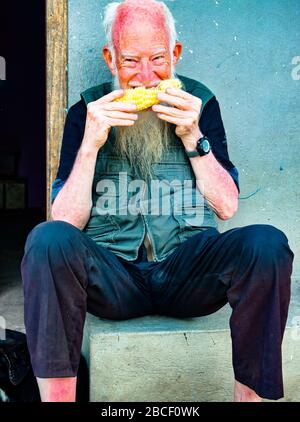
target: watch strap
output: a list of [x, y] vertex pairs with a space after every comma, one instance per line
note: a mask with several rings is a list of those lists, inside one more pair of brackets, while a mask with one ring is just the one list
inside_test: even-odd
[[199, 156], [199, 152], [197, 150], [193, 151], [189, 151], [185, 150], [187, 156], [190, 158]]

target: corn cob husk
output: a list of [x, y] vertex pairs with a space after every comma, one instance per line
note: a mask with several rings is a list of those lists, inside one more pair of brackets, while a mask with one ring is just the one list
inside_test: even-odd
[[181, 88], [182, 86], [181, 81], [177, 79], [167, 79], [160, 82], [157, 87], [153, 88], [138, 87], [134, 89], [129, 89], [125, 90], [124, 96], [115, 100], [117, 102], [121, 102], [132, 103], [137, 106], [137, 111], [141, 111], [153, 106], [154, 104], [158, 104], [159, 100], [157, 99], [157, 95], [159, 92], [163, 92], [168, 88]]

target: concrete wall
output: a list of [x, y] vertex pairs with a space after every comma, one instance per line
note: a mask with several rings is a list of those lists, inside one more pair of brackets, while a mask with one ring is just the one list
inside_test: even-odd
[[[177, 30], [184, 47], [182, 58], [177, 68], [178, 73], [200, 80], [213, 90], [220, 102], [227, 134], [231, 159], [239, 169], [241, 189], [239, 211], [233, 219], [219, 225], [222, 231], [233, 227], [256, 223], [272, 224], [285, 232], [295, 253], [294, 276], [300, 275], [300, 213], [299, 209], [300, 189], [300, 128], [299, 121], [300, 99], [300, 69], [297, 65], [300, 54], [300, 0], [166, 0], [177, 22]], [[69, 106], [79, 100], [79, 93], [90, 86], [100, 83], [110, 77], [101, 56], [101, 48], [105, 41], [102, 26], [102, 10], [109, 0], [69, 0]]]

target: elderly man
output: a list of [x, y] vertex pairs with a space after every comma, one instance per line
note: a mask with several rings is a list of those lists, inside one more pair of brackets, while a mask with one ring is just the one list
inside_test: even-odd
[[[53, 184], [52, 221], [39, 224], [29, 234], [22, 263], [25, 303], [25, 323], [32, 364], [43, 401], [74, 401], [84, 322], [87, 311], [100, 317], [119, 320], [154, 314], [182, 317], [195, 317], [213, 313], [229, 302], [233, 312], [230, 321], [235, 381], [234, 401], [260, 401], [262, 397], [276, 400], [283, 396], [281, 357], [281, 346], [288, 310], [293, 256], [284, 233], [271, 225], [252, 225], [219, 232], [213, 215], [225, 221], [234, 215], [238, 206], [238, 172], [229, 159], [225, 133], [217, 100], [211, 91], [199, 82], [176, 74], [174, 70], [182, 50], [182, 44], [177, 41], [174, 19], [165, 4], [152, 0], [128, 0], [107, 5], [104, 22], [108, 44], [103, 48], [103, 57], [113, 77], [112, 81], [89, 89], [82, 93], [80, 101], [70, 108], [65, 125], [58, 175]], [[152, 88], [169, 78], [179, 78], [183, 88], [172, 88], [158, 94], [159, 104], [138, 113], [134, 104], [118, 101], [126, 89], [139, 87]], [[154, 196], [154, 181], [159, 182], [158, 202], [170, 205], [169, 212], [152, 212], [147, 208]], [[188, 199], [188, 205], [179, 201], [181, 188]], [[163, 193], [166, 186], [171, 187], [168, 195]], [[157, 200], [152, 207], [157, 211]]]

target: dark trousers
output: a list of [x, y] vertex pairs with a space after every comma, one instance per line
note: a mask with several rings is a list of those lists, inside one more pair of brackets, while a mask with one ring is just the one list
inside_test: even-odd
[[181, 317], [196, 317], [214, 313], [228, 302], [232, 308], [230, 322], [234, 373], [237, 380], [255, 390], [259, 396], [270, 399], [280, 399], [283, 394], [281, 345], [286, 322], [290, 297], [290, 281], [292, 270], [293, 254], [284, 233], [271, 225], [251, 225], [232, 229], [220, 234], [214, 227], [191, 237], [182, 244], [162, 262], [148, 262], [143, 252], [135, 262], [127, 262], [106, 249], [98, 245], [77, 228], [63, 221], [52, 221], [39, 224], [29, 233], [21, 266], [25, 300], [25, 323], [28, 345], [35, 376], [43, 378], [69, 377], [76, 376], [79, 364], [84, 322], [87, 311], [97, 316], [114, 320], [121, 320], [153, 314]]

